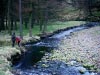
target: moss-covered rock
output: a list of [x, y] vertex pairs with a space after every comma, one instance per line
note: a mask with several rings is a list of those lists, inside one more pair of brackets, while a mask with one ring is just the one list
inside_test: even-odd
[[97, 71], [97, 67], [95, 65], [89, 64], [84, 64], [83, 66], [87, 69], [91, 71]]
[[36, 36], [31, 37], [25, 36], [24, 37], [22, 41], [21, 39], [21, 44], [26, 44], [31, 43], [35, 43], [40, 40], [40, 37]]

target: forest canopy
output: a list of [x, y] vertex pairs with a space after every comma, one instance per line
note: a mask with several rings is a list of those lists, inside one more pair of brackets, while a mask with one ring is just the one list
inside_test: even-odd
[[[9, 31], [13, 29], [13, 25], [14, 26], [16, 30], [17, 29], [16, 25], [17, 24], [15, 23], [20, 21], [19, 16], [20, 15], [22, 19], [22, 23], [25, 23], [25, 27], [27, 28], [27, 23], [31, 22], [31, 24], [32, 28], [35, 23], [39, 23], [40, 25], [40, 29], [42, 29], [41, 27], [42, 24], [47, 22], [48, 21], [52, 20], [67, 21], [71, 20], [92, 21], [99, 21], [100, 19], [100, 0], [1, 0], [0, 3], [0, 31], [3, 30], [8, 29]], [[20, 5], [21, 3], [21, 7]], [[20, 10], [21, 8], [21, 12]]]

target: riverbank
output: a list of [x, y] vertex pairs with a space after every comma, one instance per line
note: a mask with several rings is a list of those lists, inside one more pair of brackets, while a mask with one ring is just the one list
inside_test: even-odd
[[20, 49], [9, 47], [11, 46], [2, 46], [4, 47], [0, 47], [0, 75], [14, 75], [10, 72], [12, 63], [11, 61], [12, 59], [11, 58], [13, 55], [20, 54]]
[[[16, 75], [29, 75], [29, 74], [33, 75], [37, 74], [35, 75], [98, 75], [100, 74], [96, 72], [100, 72], [99, 69], [98, 64], [99, 66], [99, 62], [95, 63], [96, 61], [94, 60], [99, 60], [99, 56], [98, 58], [100, 45], [99, 39], [100, 37], [99, 33], [100, 35], [100, 26], [95, 26], [94, 28], [91, 24], [87, 24], [89, 25], [89, 28], [81, 30], [82, 31], [71, 32], [71, 35], [64, 36], [63, 38], [59, 38], [60, 41], [58, 45], [58, 48], [54, 48], [54, 49], [48, 52], [45, 52], [45, 56], [43, 56], [43, 58], [38, 62], [32, 66], [30, 66], [30, 69], [26, 69], [25, 67], [25, 70], [21, 69], [18, 69], [12, 72]], [[50, 39], [44, 41], [47, 41], [42, 43], [48, 43], [52, 44]], [[24, 57], [25, 61], [28, 66], [28, 61], [26, 61], [27, 57]], [[31, 60], [34, 61], [34, 60], [35, 59]], [[93, 24], [95, 24], [94, 22]], [[46, 44], [45, 46], [47, 46]], [[67, 34], [67, 31], [66, 32]], [[30, 56], [30, 53], [29, 54]]]
[[[61, 43], [58, 49], [53, 50], [53, 51], [48, 58], [45, 55], [42, 59], [42, 61], [55, 60], [53, 61], [57, 60], [66, 62], [66, 63], [71, 60], [76, 60], [81, 63], [86, 67], [89, 66], [91, 70], [91, 66], [92, 66], [93, 70], [92, 68], [92, 71], [96, 70], [95, 71], [99, 70], [97, 66], [100, 64], [98, 60], [99, 60], [98, 55], [99, 57], [100, 42], [99, 44], [100, 38], [99, 40], [100, 36], [99, 37], [100, 31], [99, 33], [100, 28], [98, 25], [98, 27], [94, 27], [89, 29], [87, 29], [80, 31], [72, 33], [72, 35], [64, 38], [61, 41]], [[1, 66], [1, 70], [0, 73], [1, 73], [0, 75], [4, 75], [4, 72], [7, 75], [11, 75], [10, 71], [11, 67], [11, 63], [7, 60], [9, 56], [10, 58], [14, 53], [17, 54], [15, 53], [20, 53], [20, 49], [18, 47], [14, 48], [13, 48], [9, 46], [7, 47], [8, 46], [3, 46], [2, 48], [1, 46], [0, 52], [1, 50], [0, 58], [4, 60], [3, 61], [1, 60], [0, 59], [1, 63], [0, 62]], [[48, 65], [43, 64], [42, 66], [46, 67]], [[26, 36], [26, 40], [28, 39]], [[49, 53], [45, 54], [48, 55], [48, 54]], [[90, 58], [91, 56], [91, 60]], [[95, 52], [96, 51], [98, 52]]]
[[[100, 72], [100, 59], [99, 61], [100, 55], [100, 26], [96, 26], [98, 27], [92, 27], [94, 28], [87, 29], [80, 31], [72, 33], [71, 36], [68, 36], [62, 39], [61, 44], [60, 44], [58, 49], [53, 50], [53, 51], [49, 57], [45, 56], [44, 55], [43, 61], [48, 60], [58, 60], [62, 61], [67, 62], [71, 60], [76, 60], [81, 63], [84, 65], [82, 66], [88, 67], [86, 66], [90, 66], [90, 69], [92, 71], [96, 71]], [[91, 66], [92, 66], [94, 67], [91, 68]], [[47, 53], [46, 55], [48, 55]]]
[[[6, 35], [2, 36], [0, 38], [0, 75], [14, 75], [11, 73], [12, 67], [12, 65], [16, 64], [20, 59], [23, 52], [27, 51], [26, 50], [23, 46], [18, 47], [17, 43], [16, 45], [15, 43], [15, 47], [12, 47], [11, 44], [11, 39], [10, 41], [11, 37], [12, 36]], [[40, 38], [36, 36], [34, 37], [32, 37], [24, 36], [24, 38], [21, 42], [21, 44], [25, 44], [27, 42], [34, 42], [40, 39]]]

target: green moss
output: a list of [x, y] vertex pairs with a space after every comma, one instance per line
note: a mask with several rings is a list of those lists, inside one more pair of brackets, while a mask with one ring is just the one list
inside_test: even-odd
[[93, 15], [99, 17], [100, 17], [100, 11], [97, 11], [93, 12]]
[[0, 46], [7, 46], [11, 45], [11, 41], [1, 40], [0, 41]]
[[5, 72], [4, 71], [0, 71], [0, 75], [5, 75]]
[[5, 61], [4, 60], [0, 60], [0, 64], [5, 63]]
[[[7, 73], [10, 73], [11, 68], [12, 70], [11, 63], [11, 62], [6, 59], [11, 58], [11, 55], [13, 55], [17, 53], [20, 53], [20, 50], [15, 48], [13, 48], [9, 46], [2, 46], [4, 47], [0, 47], [0, 75], [12, 75]], [[7, 74], [2, 73], [5, 72]]]
[[97, 71], [97, 67], [94, 65], [85, 65], [85, 64], [82, 66], [91, 71]]
[[46, 67], [45, 68], [50, 66], [46, 64], [42, 64], [42, 67]]
[[79, 72], [82, 74], [84, 74], [84, 71], [80, 70]]

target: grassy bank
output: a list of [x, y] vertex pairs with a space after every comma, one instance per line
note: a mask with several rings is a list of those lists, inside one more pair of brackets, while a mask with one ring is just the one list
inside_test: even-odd
[[[50, 57], [48, 58], [45, 59], [47, 59], [54, 60], [58, 60], [66, 62], [70, 61], [68, 60], [73, 60], [73, 59], [78, 61], [82, 63], [83, 65], [87, 67], [91, 70], [94, 71], [99, 71], [100, 73], [100, 62], [99, 57], [100, 59], [100, 53], [99, 55], [100, 51], [100, 26], [96, 26], [98, 27], [89, 28], [91, 29], [86, 29], [81, 31], [75, 32], [70, 36], [68, 36], [66, 40], [66, 38], [63, 38], [61, 44], [60, 44], [58, 49], [54, 50], [56, 49], [54, 49]], [[46, 58], [44, 57], [43, 59], [44, 59]], [[44, 61], [46, 60], [44, 60], [42, 60]]]
[[11, 56], [17, 54], [15, 53], [19, 53], [20, 55], [20, 50], [16, 48], [13, 48], [9, 46], [2, 46], [4, 47], [0, 47], [0, 75], [12, 75], [11, 71], [10, 73], [12, 63], [10, 63], [12, 62], [7, 60], [8, 58], [11, 59]]
[[[47, 27], [46, 31], [47, 33], [51, 33], [59, 29], [62, 29], [67, 27], [76, 26], [86, 23], [85, 21], [67, 21], [65, 22], [57, 21], [55, 22], [49, 22], [47, 23]], [[35, 35], [41, 34], [41, 32], [39, 28], [39, 25], [34, 25], [34, 28], [32, 30], [32, 34]], [[24, 28], [23, 30], [23, 34], [26, 35], [29, 33], [29, 30]], [[17, 32], [18, 35], [19, 33], [19, 31], [15, 31]]]
[[[77, 26], [86, 23], [85, 21], [67, 21], [67, 22], [56, 21], [56, 22], [49, 22], [47, 23], [47, 29], [46, 30], [47, 33], [51, 33], [53, 32], [60, 29], [67, 28], [67, 27]], [[2, 31], [2, 32], [0, 32], [0, 46], [9, 46], [10, 45], [11, 46], [11, 36], [7, 33], [7, 31]], [[34, 28], [32, 29], [32, 35], [34, 35], [35, 38], [39, 39], [39, 37], [35, 37], [36, 36], [39, 34], [43, 33], [40, 31], [40, 29], [39, 29], [40, 26], [39, 25], [34, 25]], [[24, 25], [23, 25], [23, 35], [25, 40], [27, 40], [31, 38], [29, 37], [29, 29], [25, 29]], [[19, 36], [19, 30], [16, 31], [14, 31], [16, 33], [16, 36]], [[18, 24], [18, 23], [17, 23]], [[18, 25], [19, 26], [19, 25]]]

